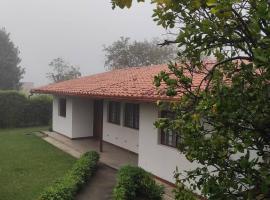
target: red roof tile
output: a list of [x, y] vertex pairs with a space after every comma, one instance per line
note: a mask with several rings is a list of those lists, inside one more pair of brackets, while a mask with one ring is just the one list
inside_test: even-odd
[[[33, 93], [40, 93], [53, 94], [73, 96], [81, 96], [97, 98], [119, 99], [128, 100], [143, 101], [150, 102], [158, 100], [171, 100], [176, 98], [167, 97], [166, 95], [159, 95], [157, 88], [153, 85], [154, 76], [158, 74], [161, 70], [168, 70], [167, 65], [154, 65], [156, 66], [137, 67], [115, 70], [71, 80], [60, 82], [37, 88], [32, 90]], [[195, 81], [195, 84], [202, 80], [199, 76]]]

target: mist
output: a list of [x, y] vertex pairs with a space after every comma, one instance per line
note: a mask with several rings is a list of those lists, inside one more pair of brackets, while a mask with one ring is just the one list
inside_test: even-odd
[[79, 66], [83, 76], [105, 71], [104, 64], [104, 58], [103, 45], [109, 45], [121, 36], [129, 37], [133, 40], [139, 40], [150, 39], [154, 37], [160, 37], [165, 33], [163, 29], [155, 24], [151, 18], [153, 6], [150, 4], [135, 4], [132, 9], [127, 9], [123, 10], [119, 9], [112, 10], [110, 0], [8, 0], [1, 0], [0, 7], [0, 27], [4, 27], [7, 31], [11, 33], [11, 39], [20, 50], [21, 66], [25, 68], [26, 72], [22, 81], [33, 82], [38, 86], [50, 83], [45, 74], [50, 71], [48, 64], [54, 58], [61, 57], [73, 65]]

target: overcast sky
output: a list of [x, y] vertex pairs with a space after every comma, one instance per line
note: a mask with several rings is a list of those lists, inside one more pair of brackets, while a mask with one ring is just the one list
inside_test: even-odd
[[36, 86], [46, 84], [49, 82], [45, 75], [49, 70], [48, 63], [53, 59], [59, 57], [63, 58], [72, 64], [79, 66], [83, 75], [93, 74], [104, 71], [104, 54], [102, 50], [104, 44], [110, 44], [121, 36], [126, 36], [138, 40], [150, 39], [154, 37], [162, 36], [165, 32], [152, 21], [152, 5], [148, 4], [135, 4], [132, 9], [119, 10], [121, 9], [112, 10], [110, 0], [0, 0], [0, 26], [5, 27], [7, 31], [11, 33], [11, 38], [21, 51], [22, 64], [26, 71], [23, 81], [27, 81], [34, 82]]

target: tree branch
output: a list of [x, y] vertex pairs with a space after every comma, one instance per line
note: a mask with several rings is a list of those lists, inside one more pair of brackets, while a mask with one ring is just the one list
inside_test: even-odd
[[208, 89], [213, 76], [213, 74], [215, 70], [218, 66], [226, 63], [229, 62], [236, 60], [244, 60], [251, 61], [253, 60], [249, 57], [243, 56], [238, 56], [230, 58], [229, 58], [215, 64], [208, 73], [202, 80], [199, 85], [199, 90], [197, 91], [200, 91], [200, 89], [204, 81], [205, 82], [209, 77], [209, 79], [206, 85], [205, 90], [207, 91]]

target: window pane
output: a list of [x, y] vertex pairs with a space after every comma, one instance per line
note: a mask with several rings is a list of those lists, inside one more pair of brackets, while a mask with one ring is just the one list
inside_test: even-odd
[[133, 111], [132, 106], [132, 104], [126, 104], [125, 115], [125, 125], [129, 127], [133, 127], [133, 114], [132, 109]]
[[125, 116], [124, 125], [131, 128], [138, 129], [139, 129], [139, 104], [135, 104], [127, 103], [125, 105]]
[[119, 124], [120, 124], [120, 109], [121, 107], [120, 102], [109, 102], [108, 111], [108, 121], [112, 123]]
[[167, 136], [168, 140], [167, 138], [167, 144], [171, 146], [173, 146], [173, 133], [170, 131], [168, 131]]
[[[161, 130], [161, 132], [160, 143], [164, 145], [175, 147], [179, 144], [180, 140], [179, 141], [177, 133], [172, 131], [173, 130]], [[175, 114], [173, 112], [167, 111], [162, 111], [161, 116], [162, 118], [175, 119]]]
[[66, 99], [62, 98], [60, 98], [59, 101], [59, 116], [66, 117]]
[[134, 128], [139, 129], [139, 106], [140, 105], [136, 104], [134, 106]]

